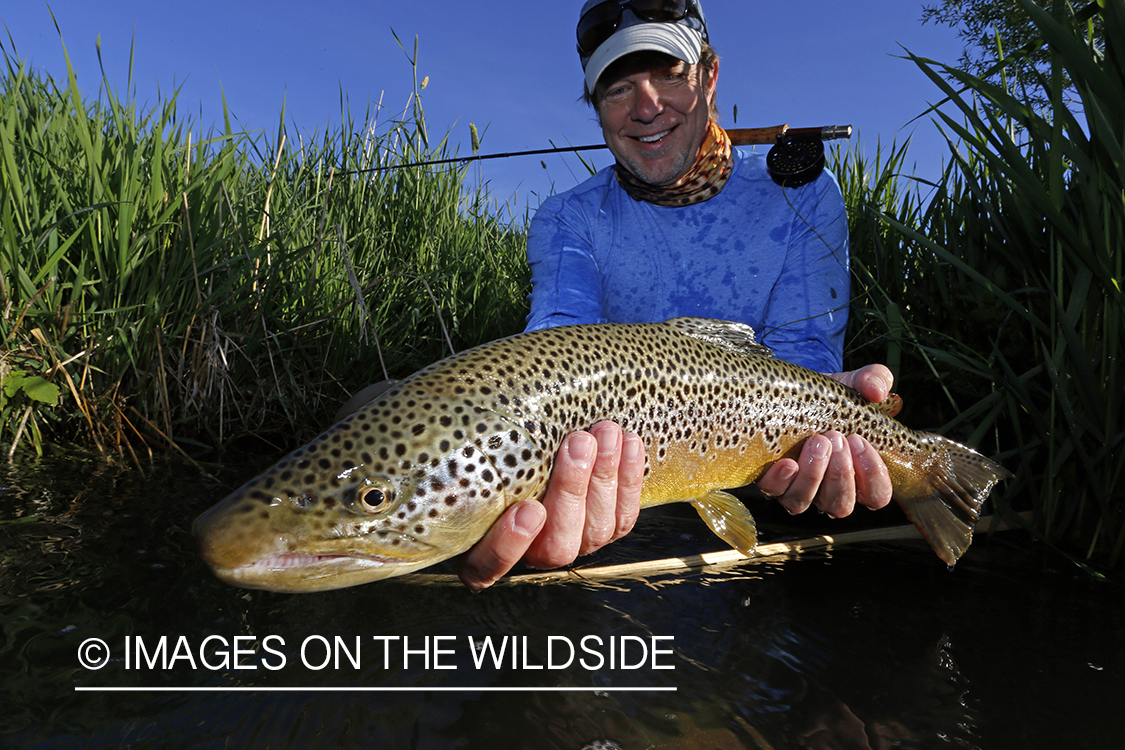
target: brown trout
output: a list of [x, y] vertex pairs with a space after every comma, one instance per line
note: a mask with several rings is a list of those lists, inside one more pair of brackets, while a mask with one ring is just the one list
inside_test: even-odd
[[332, 589], [401, 575], [452, 557], [473, 546], [511, 503], [543, 496], [558, 446], [568, 433], [608, 419], [641, 436], [647, 453], [641, 508], [682, 501], [691, 503], [718, 537], [748, 556], [757, 543], [754, 519], [737, 499], [721, 490], [753, 483], [780, 456], [796, 456], [805, 437], [832, 429], [867, 438], [890, 470], [894, 497], [944, 562], [952, 565], [968, 547], [981, 505], [997, 481], [1011, 475], [994, 461], [941, 436], [910, 431], [848, 387], [826, 376], [773, 357], [745, 324], [679, 317], [662, 323], [577, 325], [528, 332], [480, 346], [427, 367], [381, 395], [263, 473], [201, 516], [194, 525], [202, 556], [220, 579], [238, 586], [292, 592]]

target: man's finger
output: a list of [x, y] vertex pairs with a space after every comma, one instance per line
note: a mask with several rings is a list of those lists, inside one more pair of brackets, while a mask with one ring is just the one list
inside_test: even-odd
[[815, 435], [807, 438], [798, 462], [798, 470], [789, 487], [779, 499], [783, 506], [792, 514], [802, 513], [810, 507], [827, 469], [832, 453], [831, 441], [823, 435]]
[[586, 513], [586, 497], [590, 479], [597, 456], [597, 439], [589, 432], [574, 432], [566, 437], [558, 451], [546, 492], [542, 501], [548, 512], [543, 531], [532, 544], [525, 558], [526, 562], [534, 567], [553, 568], [568, 564], [576, 559], [581, 545]]
[[829, 440], [831, 445], [831, 456], [819, 487], [815, 501], [818, 508], [833, 518], [840, 518], [849, 515], [854, 508], [856, 496], [855, 475], [852, 459], [851, 447], [842, 434], [836, 431], [829, 431], [823, 436]]
[[597, 453], [587, 489], [585, 504], [585, 518], [579, 555], [589, 554], [612, 541], [617, 524], [618, 474], [621, 458], [622, 431], [616, 423], [606, 421], [595, 424], [590, 430], [597, 442]]
[[546, 509], [536, 500], [524, 500], [510, 507], [477, 544], [459, 558], [457, 564], [459, 577], [466, 586], [475, 591], [488, 587], [505, 574], [523, 557], [531, 543], [542, 528], [546, 519]]
[[630, 433], [623, 436], [621, 461], [618, 474], [618, 485], [616, 515], [616, 529], [613, 537], [614, 541], [624, 536], [632, 530], [637, 520], [640, 509], [640, 499], [644, 479], [645, 453], [642, 439], [636, 434]]
[[856, 501], [875, 511], [886, 506], [892, 498], [893, 490], [888, 470], [874, 447], [865, 439], [857, 435], [852, 435], [847, 439], [851, 448], [853, 464], [855, 468]]

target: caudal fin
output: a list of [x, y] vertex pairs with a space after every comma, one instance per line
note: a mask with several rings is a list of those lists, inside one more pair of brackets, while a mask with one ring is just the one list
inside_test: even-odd
[[1003, 466], [967, 447], [937, 435], [926, 435], [922, 437], [931, 451], [930, 459], [906, 470], [910, 476], [903, 482], [895, 482], [894, 497], [940, 558], [952, 566], [968, 548], [984, 501], [998, 481], [1013, 476]]

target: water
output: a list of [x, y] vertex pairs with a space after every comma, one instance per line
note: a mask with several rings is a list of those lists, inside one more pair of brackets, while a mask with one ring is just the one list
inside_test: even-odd
[[[499, 587], [475, 596], [459, 587], [385, 582], [332, 592], [292, 596], [235, 589], [215, 581], [193, 554], [189, 531], [192, 519], [255, 470], [229, 466], [213, 481], [189, 467], [164, 463], [140, 473], [70, 456], [0, 466], [0, 666], [5, 710], [0, 716], [0, 745], [31, 748], [829, 748], [1117, 748], [1125, 735], [1125, 594], [1119, 584], [1090, 578], [1053, 553], [1034, 550], [1019, 532], [977, 541], [952, 573], [920, 542], [860, 544], [783, 561], [650, 580]], [[645, 511], [638, 531], [592, 561], [602, 563], [719, 549], [720, 545], [687, 507]], [[784, 514], [767, 504], [754, 509], [766, 538], [843, 527], [814, 515], [783, 531]], [[502, 663], [477, 662], [469, 638], [506, 647]], [[79, 662], [104, 656], [91, 637], [105, 642], [111, 661], [95, 671]], [[132, 692], [79, 692], [75, 688], [136, 687]], [[191, 692], [182, 688], [257, 688], [242, 692]], [[892, 517], [863, 512], [856, 524]], [[323, 662], [339, 638], [339, 661]]]

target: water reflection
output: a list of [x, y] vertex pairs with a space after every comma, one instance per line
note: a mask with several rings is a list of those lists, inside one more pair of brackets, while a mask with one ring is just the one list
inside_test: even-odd
[[[296, 596], [238, 590], [216, 582], [194, 556], [189, 536], [190, 520], [255, 469], [232, 467], [215, 482], [171, 463], [142, 474], [71, 457], [0, 466], [0, 609], [5, 702], [0, 737], [15, 747], [241, 747], [752, 748], [1111, 747], [1125, 730], [1119, 707], [1125, 698], [1125, 601], [1119, 586], [1086, 578], [1053, 557], [1018, 549], [1007, 542], [977, 543], [951, 574], [922, 543], [870, 544], [737, 568], [649, 580], [500, 587], [476, 596], [454, 586], [422, 586], [391, 581], [338, 591]], [[606, 564], [712, 550], [716, 542], [688, 508], [644, 513], [638, 533], [600, 556]], [[287, 687], [297, 692], [75, 692], [74, 687]], [[90, 637], [104, 640], [113, 657], [97, 671], [79, 665], [78, 647]], [[518, 648], [517, 659], [476, 661], [472, 644], [486, 637]], [[637, 654], [641, 644], [669, 644], [671, 670]], [[324, 646], [338, 639], [357, 655], [323, 667]], [[635, 650], [610, 664], [609, 643]], [[756, 508], [766, 530], [784, 521]], [[588, 660], [565, 660], [565, 643]], [[587, 636], [596, 636], [592, 653], [579, 650]], [[248, 649], [236, 662], [228, 657], [234, 647]], [[544, 692], [561, 686], [589, 692]]]

